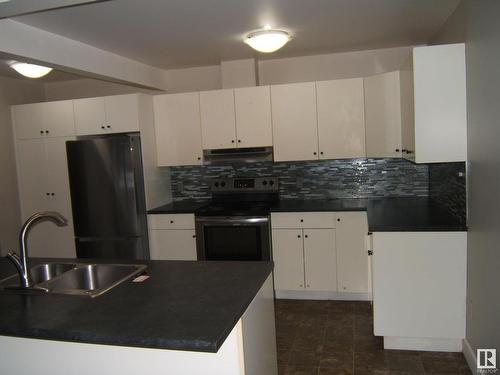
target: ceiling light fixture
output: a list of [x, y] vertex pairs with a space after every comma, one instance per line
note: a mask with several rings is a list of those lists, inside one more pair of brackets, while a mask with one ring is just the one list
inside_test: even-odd
[[18, 62], [14, 62], [9, 66], [25, 77], [34, 78], [39, 78], [45, 76], [53, 70], [52, 68], [38, 65]]
[[275, 51], [283, 47], [291, 38], [290, 34], [287, 32], [282, 30], [268, 29], [257, 31], [248, 34], [244, 40], [244, 42], [254, 49], [260, 52], [266, 53], [270, 53]]

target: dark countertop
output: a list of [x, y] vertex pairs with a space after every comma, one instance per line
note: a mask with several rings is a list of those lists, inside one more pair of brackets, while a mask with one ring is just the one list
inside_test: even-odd
[[[112, 345], [206, 352], [216, 353], [272, 271], [272, 262], [134, 261], [134, 263], [148, 264], [147, 273], [152, 277], [141, 283], [133, 283], [129, 280], [96, 298], [81, 296], [34, 294], [23, 295], [8, 291], [0, 291], [0, 335]], [[16, 272], [7, 259], [0, 259], [0, 280]], [[44, 262], [39, 258], [30, 259], [30, 266]], [[60, 261], [67, 262], [72, 260], [65, 259]], [[127, 263], [121, 260], [117, 263]]]
[[204, 200], [206, 201], [196, 201], [188, 200], [186, 201], [182, 201], [172, 202], [150, 210], [146, 213], [151, 214], [169, 214], [190, 213], [194, 213], [198, 209], [208, 204], [210, 201]]
[[[323, 200], [319, 199], [303, 200], [297, 199], [281, 200], [272, 206], [271, 212], [344, 211], [367, 211], [369, 231], [373, 232], [380, 231], [384, 232], [389, 231], [466, 231], [467, 227], [452, 215], [439, 203], [427, 197], [402, 197], [400, 198], [390, 198], [368, 199], [359, 198]], [[150, 211], [147, 213], [193, 213], [199, 208], [209, 203], [207, 202], [181, 201], [169, 204]]]
[[420, 197], [414, 198], [353, 199], [315, 200], [281, 200], [270, 210], [274, 212], [341, 211], [367, 211], [368, 226], [370, 232], [411, 231], [466, 231], [467, 227], [453, 216], [442, 206], [437, 202], [427, 197]]

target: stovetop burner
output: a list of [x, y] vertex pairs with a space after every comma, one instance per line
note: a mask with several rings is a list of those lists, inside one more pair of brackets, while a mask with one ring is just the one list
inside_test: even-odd
[[245, 177], [243, 178], [221, 178], [213, 180], [211, 184], [212, 200], [210, 204], [195, 211], [195, 216], [268, 216], [272, 205], [279, 197], [279, 181], [277, 177], [263, 177], [251, 178]]

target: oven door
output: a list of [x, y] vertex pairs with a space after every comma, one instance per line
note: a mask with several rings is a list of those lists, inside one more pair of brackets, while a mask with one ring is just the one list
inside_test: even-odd
[[271, 258], [270, 251], [271, 247], [270, 240], [270, 232], [269, 217], [196, 217], [196, 235], [198, 260], [224, 260], [247, 261], [269, 261]]

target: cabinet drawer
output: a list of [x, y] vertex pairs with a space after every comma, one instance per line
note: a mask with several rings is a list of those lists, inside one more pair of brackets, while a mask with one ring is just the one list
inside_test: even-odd
[[194, 214], [161, 214], [157, 215], [148, 215], [149, 229], [193, 229], [195, 228]]
[[271, 222], [272, 228], [335, 228], [335, 212], [295, 212], [291, 213], [271, 213]]

